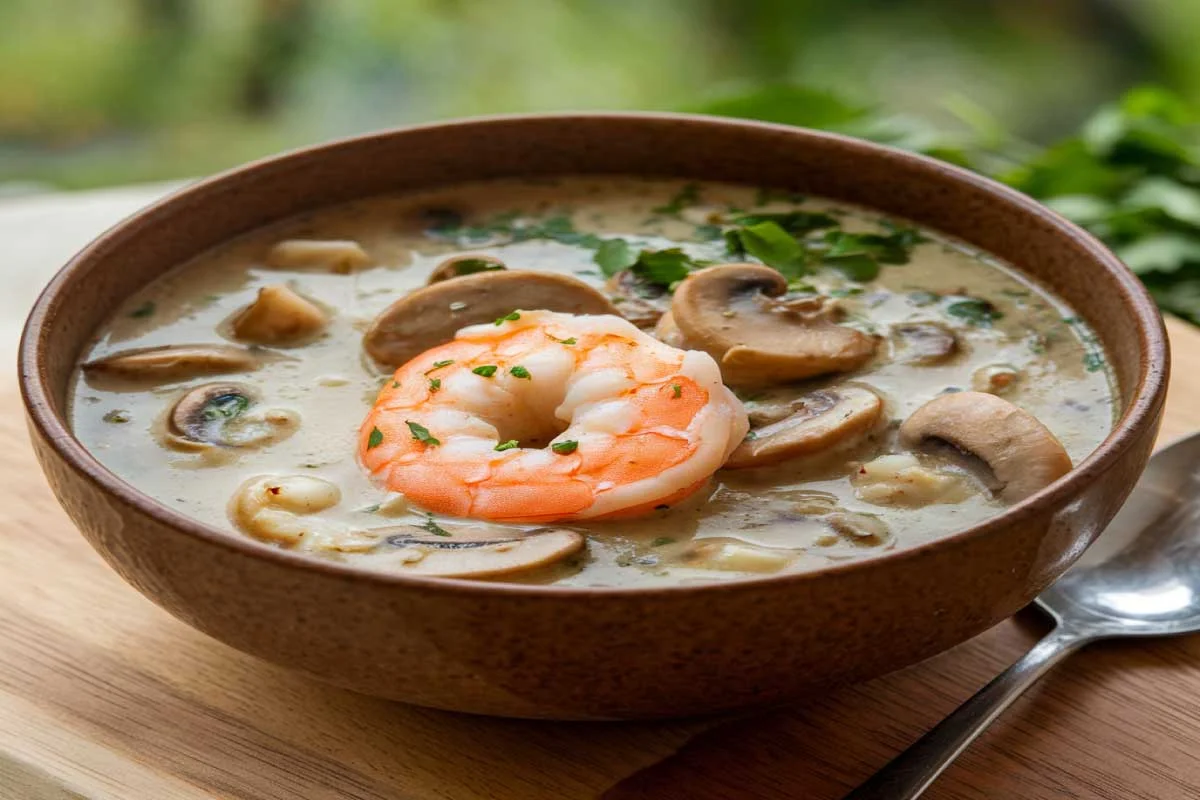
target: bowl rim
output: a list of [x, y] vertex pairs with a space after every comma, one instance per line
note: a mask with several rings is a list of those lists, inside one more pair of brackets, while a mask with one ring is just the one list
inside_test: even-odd
[[[699, 114], [643, 111], [594, 111], [503, 114], [460, 118], [391, 128], [293, 149], [242, 164], [179, 188], [114, 224], [71, 258], [41, 291], [24, 325], [18, 358], [21, 394], [30, 424], [69, 467], [104, 492], [162, 524], [212, 545], [281, 566], [322, 573], [329, 578], [438, 592], [525, 597], [634, 597], [748, 591], [777, 586], [807, 583], [930, 556], [962, 543], [1026, 521], [1046, 507], [1063, 502], [1094, 476], [1109, 469], [1155, 419], [1165, 400], [1169, 369], [1169, 347], [1163, 320], [1147, 290], [1130, 270], [1097, 238], [1031, 197], [984, 176], [934, 158], [848, 136], [789, 125]], [[528, 122], [565, 123], [581, 120], [624, 122], [677, 122], [706, 126], [747, 128], [794, 136], [797, 142], [823, 142], [862, 153], [903, 160], [945, 179], [979, 189], [996, 201], [1046, 221], [1061, 236], [1071, 240], [1114, 277], [1137, 324], [1138, 348], [1144, 358], [1128, 405], [1102, 442], [1066, 475], [1031, 496], [978, 523], [930, 541], [861, 559], [806, 570], [692, 584], [599, 587], [531, 584], [406, 575], [328, 561], [271, 546], [194, 519], [150, 497], [106, 468], [74, 435], [67, 420], [55, 411], [44, 360], [49, 346], [51, 313], [62, 291], [97, 253], [102, 253], [127, 227], [143, 223], [171, 205], [202, 199], [205, 193], [260, 170], [319, 157], [332, 150], [400, 137], [410, 133]]]

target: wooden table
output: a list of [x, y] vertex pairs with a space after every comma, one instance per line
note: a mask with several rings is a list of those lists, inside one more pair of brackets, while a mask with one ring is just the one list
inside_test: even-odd
[[[75, 531], [47, 489], [29, 448], [12, 373], [0, 387], [0, 511], [4, 523], [0, 567], [0, 794], [3, 800], [109, 799], [126, 800], [409, 798], [629, 799], [838, 798], [1025, 651], [1046, 627], [1031, 611], [929, 661], [879, 680], [764, 713], [731, 718], [634, 724], [554, 724], [470, 717], [387, 703], [318, 684], [223, 646], [168, 616], [118, 579]], [[1076, 655], [1013, 707], [928, 793], [929, 799], [1200, 798], [1200, 636], [1173, 640], [1097, 645]], [[63, 259], [107, 225], [163, 191], [162, 186], [0, 202], [6, 292], [0, 300], [0, 342], [14, 354], [16, 330], [36, 291]], [[1163, 440], [1200, 428], [1200, 331], [1171, 322], [1176, 367]]]

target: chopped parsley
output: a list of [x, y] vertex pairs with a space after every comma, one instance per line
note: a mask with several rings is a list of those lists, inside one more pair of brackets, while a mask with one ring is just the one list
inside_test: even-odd
[[423, 374], [427, 375], [434, 371], [445, 367], [453, 364], [454, 360], [452, 359], [434, 362], [434, 363], [430, 369]]
[[672, 394], [674, 398], [680, 398], [682, 394], [682, 388], [680, 384], [676, 383], [671, 385]]
[[1002, 313], [989, 301], [978, 298], [967, 298], [953, 302], [946, 306], [945, 310], [948, 315], [965, 321], [969, 324], [980, 327], [990, 327], [993, 322], [1003, 317]]
[[486, 378], [490, 378], [494, 376], [498, 368], [496, 365], [483, 365], [473, 369], [472, 373]]
[[570, 338], [560, 340], [556, 340], [561, 344], [566, 345], [574, 345], [577, 343], [577, 339], [574, 337], [568, 337]]
[[131, 312], [129, 316], [133, 318], [140, 319], [148, 318], [154, 314], [156, 310], [156, 304], [151, 301], [146, 301]]
[[519, 442], [513, 438], [504, 442], [498, 443], [494, 448], [494, 450], [500, 452], [520, 447], [519, 446]]
[[436, 536], [447, 537], [452, 537], [451, 533], [443, 528], [433, 519], [432, 515], [428, 515], [425, 521], [421, 523], [418, 527]]
[[651, 543], [650, 547], [658, 547], [671, 544], [677, 541], [672, 537], [666, 536], [662, 536], [654, 539]]
[[[384, 437], [383, 432], [377, 427], [373, 427], [368, 437], [367, 445], [367, 449], [372, 449], [382, 444]], [[413, 423], [409, 423], [410, 427], [411, 427]]]
[[[410, 430], [413, 438], [415, 440], [429, 446], [436, 446], [440, 445], [440, 440], [432, 436], [427, 428], [416, 422], [406, 420], [406, 424]], [[382, 442], [382, 432], [379, 436], [379, 441]], [[377, 428], [374, 432], [378, 432]], [[372, 437], [375, 435], [373, 431]]]
[[820, 212], [800, 211], [793, 211], [777, 213], [753, 213], [740, 216], [734, 219], [735, 224], [742, 226], [751, 226], [767, 222], [771, 222], [794, 237], [801, 237], [811, 232], [822, 229], [840, 227], [838, 220], [826, 213]]
[[605, 239], [596, 250], [593, 260], [600, 268], [604, 275], [611, 276], [634, 265], [638, 261], [638, 256], [629, 242], [623, 239]]
[[699, 186], [693, 183], [688, 183], [683, 186], [678, 193], [665, 204], [652, 209], [654, 213], [678, 216], [683, 209], [696, 204], [699, 199]]
[[499, 326], [508, 321], [515, 321], [520, 319], [520, 313], [515, 310], [499, 318], [494, 321], [494, 325]]
[[1103, 354], [1096, 351], [1089, 351], [1084, 354], [1083, 359], [1083, 364], [1086, 371], [1091, 372], [1095, 372], [1105, 369], [1106, 363]]
[[526, 367], [518, 365], [510, 368], [510, 374], [519, 379], [531, 379], [531, 374]]
[[506, 269], [504, 265], [487, 259], [466, 257], [468, 258], [459, 258], [452, 262], [455, 276], [463, 276], [488, 271], [498, 271]]
[[107, 412], [102, 418], [104, 422], [118, 424], [128, 423], [132, 418], [131, 414], [126, 410], [117, 409]]
[[703, 265], [693, 259], [680, 248], [670, 248], [661, 250], [642, 250], [631, 268], [636, 275], [649, 283], [669, 288], [686, 278], [692, 270]]
[[753, 256], [766, 265], [774, 268], [789, 279], [795, 279], [808, 273], [806, 254], [804, 247], [790, 234], [774, 221], [768, 220], [726, 231], [726, 246], [732, 256], [741, 257], [747, 254]]
[[573, 440], [569, 440], [552, 444], [551, 448], [553, 452], [564, 455], [572, 453], [576, 451], [578, 447], [578, 442]]
[[213, 398], [206, 404], [201, 413], [202, 417], [208, 421], [220, 419], [232, 419], [244, 413], [250, 407], [250, 400], [246, 395], [230, 392]]
[[429, 390], [431, 393], [435, 393], [440, 390], [441, 386], [441, 379], [435, 378], [429, 380]]

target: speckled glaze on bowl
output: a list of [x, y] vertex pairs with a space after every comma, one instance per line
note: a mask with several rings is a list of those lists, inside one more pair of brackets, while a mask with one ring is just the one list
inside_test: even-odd
[[[35, 449], [58, 499], [94, 547], [132, 585], [175, 616], [233, 647], [354, 690], [423, 705], [488, 714], [568, 719], [657, 717], [709, 712], [777, 701], [832, 683], [865, 679], [916, 662], [975, 635], [1016, 611], [1064, 570], [1095, 537], [1123, 502], [1149, 457], [1164, 402], [1169, 357], [1161, 318], [1136, 279], [1097, 240], [1024, 196], [950, 165], [847, 138], [782, 126], [678, 115], [584, 114], [491, 118], [416, 127], [357, 138], [261, 161], [191, 186], [117, 225], [75, 258], [47, 288], [29, 317], [20, 355], [21, 378]], [[1007, 259], [1064, 297], [1099, 332], [1120, 381], [1121, 420], [1096, 452], [1052, 486], [984, 523], [929, 544], [819, 571], [702, 586], [593, 590], [370, 574], [286, 552], [208, 527], [159, 504], [109, 472], [73, 438], [65, 418], [68, 381], [82, 347], [120, 300], [180, 262], [232, 236], [302, 211], [370, 195], [488, 177], [610, 173], [729, 181], [784, 188], [874, 207], [955, 236]]]

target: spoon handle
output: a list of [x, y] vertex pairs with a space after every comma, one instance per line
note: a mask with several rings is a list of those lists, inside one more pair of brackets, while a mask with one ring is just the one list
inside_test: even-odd
[[1089, 641], [1088, 637], [1057, 627], [1025, 655], [848, 795], [843, 800], [916, 800], [959, 754], [1019, 696], [1056, 663]]

